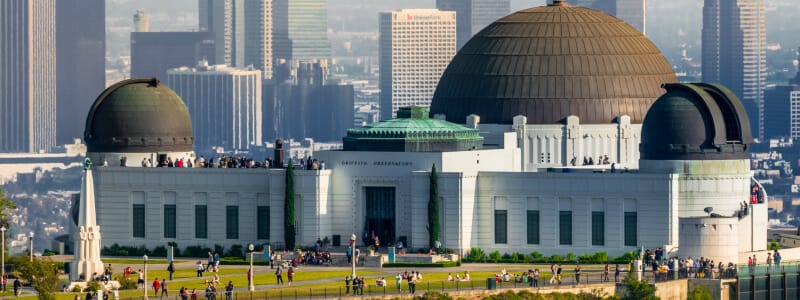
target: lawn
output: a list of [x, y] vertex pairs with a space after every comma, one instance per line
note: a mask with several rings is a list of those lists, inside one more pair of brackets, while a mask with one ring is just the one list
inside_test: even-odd
[[[117, 264], [129, 264], [133, 269], [135, 265], [137, 269], [143, 265], [143, 259], [121, 258], [102, 258], [103, 263], [108, 264], [108, 263]], [[166, 264], [169, 262], [165, 259], [149, 259], [148, 264]], [[175, 263], [185, 262], [187, 260], [174, 260]]]

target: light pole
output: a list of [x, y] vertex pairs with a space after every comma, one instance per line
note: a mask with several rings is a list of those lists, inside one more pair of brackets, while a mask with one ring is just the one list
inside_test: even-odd
[[356, 240], [356, 236], [355, 234], [351, 234], [350, 239], [351, 252], [352, 258], [351, 256], [352, 267], [351, 278], [354, 279], [356, 278], [356, 270], [355, 272], [356, 263], [355, 263], [357, 258], [355, 250]]
[[254, 246], [253, 244], [249, 244], [248, 248], [250, 252], [250, 268], [248, 282], [249, 280], [249, 290], [251, 291], [255, 291], [254, 281], [254, 277], [253, 260]]
[[147, 267], [148, 257], [145, 253], [145, 255], [143, 255], [144, 268], [143, 281], [144, 279], [143, 290], [143, 299], [146, 300], [148, 299], [147, 292]]
[[32, 263], [33, 259], [33, 252], [34, 252], [33, 248], [33, 244], [34, 232], [30, 232], [29, 235], [29, 240], [30, 244], [29, 248], [30, 260]]
[[[2, 241], [2, 258], [0, 258], [2, 261], [2, 266], [0, 266], [0, 272], [2, 276], [0, 280], [5, 280], [5, 252], [4, 254], [5, 246], [4, 238], [5, 236], [5, 231], [8, 229], [4, 226], [0, 226], [0, 230], [2, 237], [0, 237]], [[1, 284], [3, 282], [1, 281], [0, 281]]]

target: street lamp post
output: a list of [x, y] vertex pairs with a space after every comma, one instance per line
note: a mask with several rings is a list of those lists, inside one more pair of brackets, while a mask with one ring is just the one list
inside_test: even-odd
[[144, 268], [143, 281], [144, 279], [143, 290], [143, 299], [146, 300], [148, 299], [147, 292], [147, 267], [148, 257], [145, 253], [145, 255], [143, 255]]
[[352, 258], [351, 256], [352, 267], [351, 278], [354, 279], [356, 278], [356, 263], [355, 263], [357, 258], [355, 250], [356, 242], [356, 236], [355, 234], [351, 234], [350, 239], [351, 252]]
[[253, 256], [254, 250], [254, 246], [253, 244], [249, 244], [248, 248], [250, 252], [250, 268], [248, 280], [249, 282], [249, 290], [251, 291], [255, 291], [254, 280]]
[[0, 226], [0, 230], [2, 237], [0, 237], [0, 240], [2, 240], [2, 254], [2, 258], [0, 258], [2, 260], [2, 264], [0, 267], [0, 274], [2, 274], [2, 276], [0, 280], [4, 280], [5, 278], [5, 241], [4, 243], [5, 231], [8, 229], [4, 226]]
[[33, 259], [33, 252], [34, 252], [33, 248], [33, 244], [34, 232], [30, 232], [29, 235], [29, 240], [30, 244], [29, 248], [30, 260], [32, 263]]

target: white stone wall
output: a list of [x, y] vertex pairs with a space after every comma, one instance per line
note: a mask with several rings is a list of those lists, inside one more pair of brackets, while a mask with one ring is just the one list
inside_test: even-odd
[[518, 117], [519, 124], [512, 125], [480, 124], [478, 127], [487, 144], [497, 144], [502, 141], [501, 133], [512, 131], [516, 133], [520, 147], [522, 162], [524, 170], [535, 170], [539, 168], [570, 166], [572, 158], [576, 158], [576, 165], [582, 165], [584, 157], [592, 157], [596, 165], [599, 156], [608, 156], [611, 163], [615, 163], [618, 169], [638, 169], [639, 152], [638, 148], [641, 141], [641, 124], [631, 124], [628, 116], [623, 115], [618, 117], [615, 123], [603, 124], [581, 124], [579, 118], [575, 116], [569, 116], [564, 124], [524, 124], [525, 118], [521, 116]]
[[[671, 178], [669, 174], [599, 173], [515, 173], [486, 172], [479, 174], [477, 182], [476, 212], [469, 220], [474, 231], [468, 244], [488, 252], [496, 250], [502, 253], [520, 252], [528, 254], [535, 250], [546, 255], [573, 253], [577, 255], [605, 251], [614, 256], [636, 248], [624, 245], [624, 211], [637, 211], [638, 233], [637, 242], [638, 246], [655, 247], [676, 243], [674, 229], [671, 225], [674, 199], [670, 198]], [[494, 244], [494, 209], [508, 209], [508, 244]], [[605, 244], [597, 246], [591, 245], [591, 215], [592, 211], [605, 211]], [[527, 245], [526, 210], [540, 210], [540, 243], [536, 245]], [[560, 245], [558, 231], [559, 212], [563, 210], [572, 211], [572, 245]]]
[[696, 217], [694, 218], [680, 218], [680, 246], [677, 253], [681, 257], [705, 257], [710, 258], [717, 262], [737, 262], [739, 250], [738, 244], [740, 235], [738, 228], [739, 219], [735, 217], [727, 218]]

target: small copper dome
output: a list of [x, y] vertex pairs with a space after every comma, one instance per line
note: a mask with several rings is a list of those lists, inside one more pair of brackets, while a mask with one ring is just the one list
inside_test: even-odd
[[150, 152], [185, 152], [192, 151], [194, 140], [189, 112], [184, 102], [173, 90], [162, 84], [155, 78], [125, 80], [117, 83], [103, 91], [94, 102], [87, 116], [84, 138], [89, 152], [143, 153]]
[[629, 115], [632, 123], [641, 123], [650, 105], [662, 94], [661, 85], [678, 81], [673, 69], [657, 47], [644, 35], [623, 21], [599, 11], [581, 7], [572, 7], [560, 0], [556, 4], [522, 10], [502, 18], [489, 25], [472, 38], [454, 57], [441, 78], [432, 100], [431, 110], [432, 114], [445, 114], [448, 121], [464, 124], [467, 115], [478, 114], [484, 124], [511, 124], [515, 115], [526, 115], [529, 124], [550, 124], [562, 122], [570, 115], [578, 116], [583, 124], [611, 123], [618, 115]]

